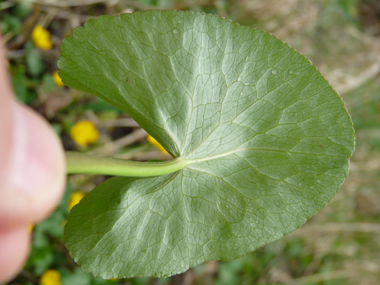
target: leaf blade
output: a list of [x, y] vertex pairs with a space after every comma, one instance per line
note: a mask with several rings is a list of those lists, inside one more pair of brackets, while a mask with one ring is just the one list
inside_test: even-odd
[[[354, 150], [354, 141], [352, 123], [341, 99], [317, 70], [307, 59], [274, 37], [262, 31], [246, 28], [218, 17], [191, 12], [149, 11], [118, 17], [101, 17], [96, 21], [91, 21], [63, 43], [59, 64], [61, 77], [66, 85], [93, 93], [128, 113], [175, 157], [181, 156], [193, 163], [181, 171], [156, 178], [135, 179], [129, 178], [113, 178], [89, 193], [70, 215], [66, 230], [66, 240], [70, 253], [83, 269], [103, 278], [145, 276], [166, 276], [182, 272], [188, 268], [210, 259], [235, 259], [296, 229], [334, 197], [348, 172], [349, 158]], [[116, 193], [107, 203], [103, 197], [107, 192]], [[138, 208], [130, 201], [141, 201]]]

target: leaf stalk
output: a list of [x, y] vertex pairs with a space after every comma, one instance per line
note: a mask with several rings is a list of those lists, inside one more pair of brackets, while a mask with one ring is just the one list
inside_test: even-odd
[[159, 162], [139, 162], [126, 160], [110, 157], [100, 156], [91, 154], [67, 151], [66, 154], [66, 170], [67, 174], [94, 174], [118, 176], [139, 177], [149, 177], [162, 175], [172, 173], [184, 168], [191, 163], [187, 160], [182, 158], [177, 158], [169, 161]]

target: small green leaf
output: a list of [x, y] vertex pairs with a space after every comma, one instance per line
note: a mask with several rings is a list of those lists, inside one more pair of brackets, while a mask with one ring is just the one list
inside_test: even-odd
[[55, 89], [56, 88], [56, 84], [55, 84], [53, 79], [51, 75], [52, 74], [45, 73], [42, 77], [42, 85], [43, 89], [45, 92], [49, 92]]
[[13, 11], [17, 17], [21, 19], [25, 19], [32, 13], [33, 9], [33, 4], [31, 3], [23, 2], [19, 2], [21, 3], [17, 3], [13, 9]]
[[27, 42], [25, 46], [26, 54], [26, 65], [29, 72], [32, 76], [36, 77], [40, 74], [41, 74], [44, 68], [43, 59], [42, 61], [42, 56], [38, 50], [34, 48], [32, 43], [31, 42]]
[[92, 279], [91, 275], [89, 275], [83, 272], [78, 268], [77, 267], [73, 273], [65, 271], [62, 270], [61, 284], [64, 285], [74, 285], [72, 284], [79, 285], [90, 285], [91, 283], [91, 279]]
[[1, 22], [0, 24], [2, 33], [5, 34], [9, 32], [13, 29], [16, 29], [20, 27], [21, 25], [21, 21], [17, 17], [7, 14], [5, 14], [2, 18]]
[[14, 73], [12, 77], [12, 83], [16, 97], [19, 101], [25, 103], [29, 103], [29, 91], [26, 84], [26, 76], [25, 72], [22, 68], [18, 67]]
[[352, 123], [341, 99], [310, 61], [276, 38], [262, 31], [244, 27], [219, 17], [192, 12], [149, 11], [112, 17], [106, 16], [88, 22], [85, 27], [76, 29], [73, 36], [64, 40], [59, 61], [60, 75], [66, 85], [95, 94], [131, 116], [175, 157], [181, 157], [191, 162], [185, 168], [174, 173], [152, 178], [112, 178], [94, 189], [70, 213], [65, 235], [66, 243], [71, 255], [85, 271], [104, 278], [143, 276], [167, 276], [179, 273], [207, 260], [229, 260], [237, 258], [296, 229], [334, 197], [348, 173], [349, 159], [354, 149], [354, 140]]

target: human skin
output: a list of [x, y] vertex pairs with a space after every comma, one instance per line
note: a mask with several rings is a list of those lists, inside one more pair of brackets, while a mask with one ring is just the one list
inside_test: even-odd
[[22, 268], [28, 257], [31, 239], [31, 234], [28, 230], [29, 225], [37, 223], [49, 216], [59, 202], [63, 194], [65, 181], [65, 164], [63, 148], [58, 138], [48, 123], [37, 113], [30, 108], [17, 102], [13, 93], [7, 71], [7, 62], [5, 58], [5, 49], [0, 36], [0, 285], [12, 279]]

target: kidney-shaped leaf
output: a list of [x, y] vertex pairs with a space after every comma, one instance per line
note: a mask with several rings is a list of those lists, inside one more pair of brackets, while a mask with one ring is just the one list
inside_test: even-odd
[[173, 155], [190, 161], [188, 166], [174, 173], [152, 178], [112, 178], [99, 186], [82, 200], [71, 212], [65, 233], [66, 244], [72, 256], [85, 271], [101, 277], [166, 276], [182, 272], [195, 265], [211, 259], [229, 260], [239, 257], [294, 230], [325, 205], [336, 193], [348, 173], [349, 159], [354, 148], [354, 140], [352, 123], [341, 99], [310, 61], [276, 38], [262, 31], [244, 27], [219, 17], [192, 12], [148, 11], [140, 13], [100, 17], [75, 30], [73, 37], [67, 37], [62, 45], [59, 63], [60, 75], [67, 86], [95, 94], [129, 114]]

